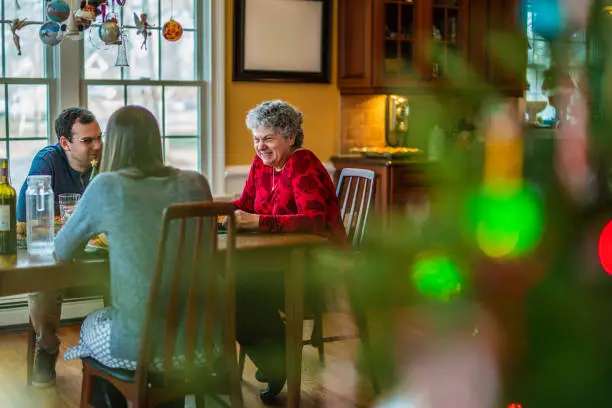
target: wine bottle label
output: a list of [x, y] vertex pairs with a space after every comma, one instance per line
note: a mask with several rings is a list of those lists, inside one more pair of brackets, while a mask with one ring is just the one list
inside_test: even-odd
[[11, 208], [9, 205], [0, 205], [0, 232], [5, 232], [10, 231]]

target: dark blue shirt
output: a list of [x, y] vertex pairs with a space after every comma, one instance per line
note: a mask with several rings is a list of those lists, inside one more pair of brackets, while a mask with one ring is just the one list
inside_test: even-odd
[[[46, 147], [37, 153], [32, 162], [28, 175], [50, 175], [53, 189], [55, 196], [55, 214], [59, 216], [58, 197], [59, 194], [73, 193], [83, 194], [90, 177], [90, 171], [82, 173], [71, 168], [65, 153], [59, 143]], [[26, 218], [26, 206], [25, 195], [27, 188], [27, 180], [23, 184], [20, 191], [17, 207], [17, 221], [24, 222]]]

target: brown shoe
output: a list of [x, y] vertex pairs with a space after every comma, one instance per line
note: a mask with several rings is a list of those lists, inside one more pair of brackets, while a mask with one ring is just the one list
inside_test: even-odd
[[59, 352], [51, 353], [41, 349], [38, 349], [36, 355], [32, 377], [32, 384], [34, 387], [41, 388], [49, 387], [55, 385], [56, 379], [56, 373], [55, 366]]

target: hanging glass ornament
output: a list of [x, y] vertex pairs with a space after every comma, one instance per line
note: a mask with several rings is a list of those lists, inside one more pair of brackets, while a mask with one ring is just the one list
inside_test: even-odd
[[108, 45], [115, 44], [119, 41], [121, 33], [121, 29], [115, 20], [110, 20], [110, 19], [105, 22], [99, 27], [99, 35], [103, 42]]
[[170, 42], [176, 42], [182, 37], [183, 33], [183, 29], [181, 24], [174, 20], [173, 15], [173, 10], [174, 0], [171, 0], [171, 9], [170, 20], [165, 23], [162, 29], [162, 34], [165, 39]]
[[118, 67], [129, 67], [129, 65], [126, 47], [127, 39], [125, 34], [121, 34], [121, 41], [117, 48], [118, 48], [117, 52], [117, 57], [115, 62], [115, 66]]
[[61, 23], [54, 21], [48, 21], [41, 26], [39, 31], [39, 35], [41, 40], [45, 45], [50, 46], [55, 46], [59, 44], [62, 40], [64, 36], [61, 30]]
[[163, 37], [168, 41], [172, 42], [176, 42], [181, 38], [183, 34], [183, 30], [182, 25], [173, 19], [172, 19], [164, 24], [162, 32]]
[[65, 1], [61, 0], [55, 0], [47, 3], [46, 10], [47, 15], [50, 21], [62, 22], [69, 18], [70, 14], [70, 7]]

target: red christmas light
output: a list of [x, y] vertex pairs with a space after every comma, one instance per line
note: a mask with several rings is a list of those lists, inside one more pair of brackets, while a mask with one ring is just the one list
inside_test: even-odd
[[598, 252], [600, 261], [603, 268], [608, 274], [612, 274], [612, 220], [603, 229], [600, 235], [598, 247]]
[[522, 405], [517, 403], [512, 403], [506, 408], [522, 408]]

